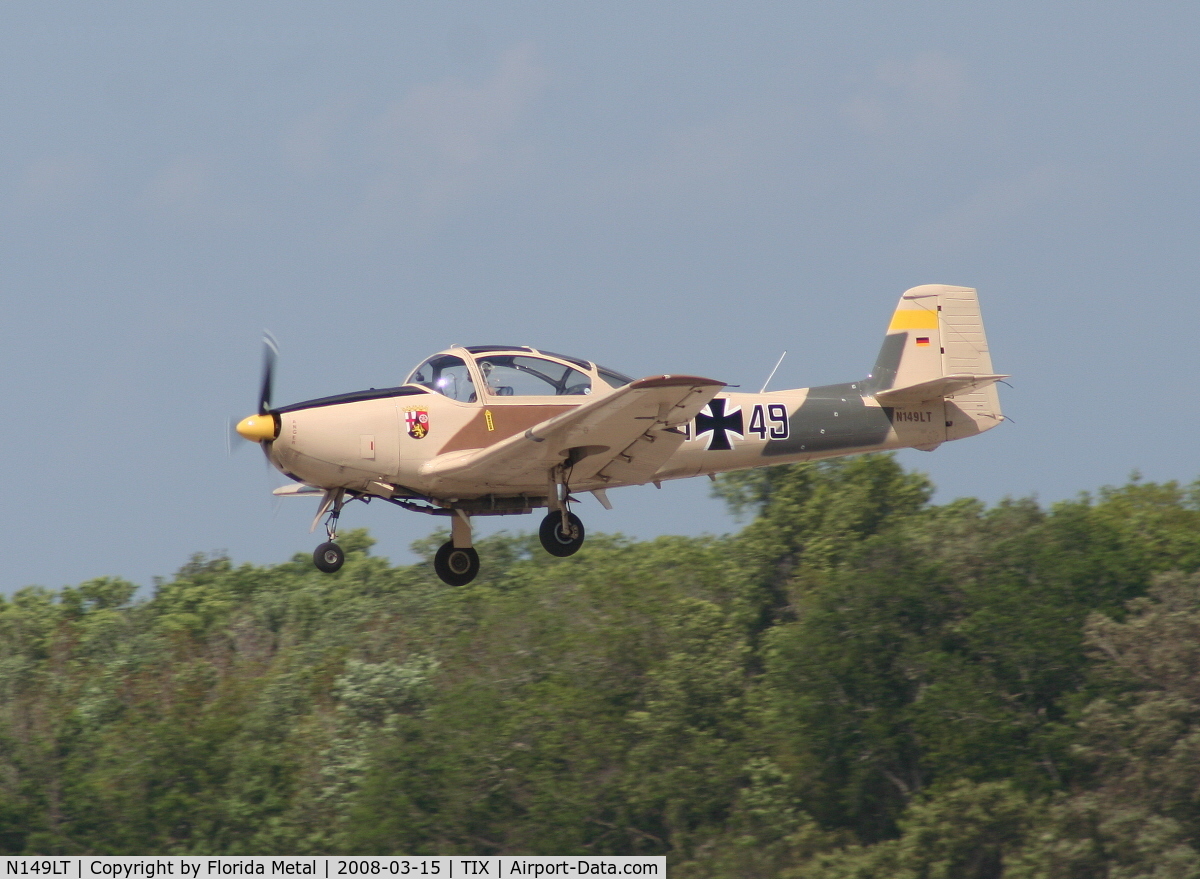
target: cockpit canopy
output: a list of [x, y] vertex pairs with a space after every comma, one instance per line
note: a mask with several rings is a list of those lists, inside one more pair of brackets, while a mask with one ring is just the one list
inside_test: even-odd
[[509, 346], [476, 346], [467, 348], [454, 348], [429, 358], [412, 372], [405, 383], [420, 385], [459, 402], [472, 403], [484, 398], [582, 396], [605, 392], [629, 384], [633, 379], [584, 360], [525, 347]]
[[439, 354], [422, 363], [405, 381], [409, 384], [417, 384], [461, 402], [473, 402], [476, 398], [475, 388], [472, 376], [462, 358], [449, 354]]

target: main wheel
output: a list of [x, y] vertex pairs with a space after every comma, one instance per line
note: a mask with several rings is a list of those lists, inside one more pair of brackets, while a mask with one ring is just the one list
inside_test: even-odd
[[551, 512], [544, 518], [539, 529], [539, 538], [545, 550], [552, 555], [560, 557], [567, 557], [577, 552], [584, 542], [585, 532], [581, 520], [573, 513], [567, 513], [568, 529], [564, 533], [561, 512]]
[[434, 559], [434, 570], [442, 581], [451, 586], [462, 586], [471, 582], [478, 574], [480, 567], [479, 556], [474, 548], [458, 548], [453, 545], [453, 541], [448, 541], [439, 548]]
[[314, 565], [323, 573], [333, 573], [339, 570], [345, 562], [345, 552], [335, 543], [327, 542], [318, 546], [313, 554]]

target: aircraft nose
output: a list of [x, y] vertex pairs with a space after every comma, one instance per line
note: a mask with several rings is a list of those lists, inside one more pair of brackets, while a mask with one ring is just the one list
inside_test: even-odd
[[274, 440], [277, 434], [277, 426], [274, 417], [268, 413], [263, 415], [253, 415], [245, 418], [236, 425], [236, 432], [245, 439], [261, 443]]

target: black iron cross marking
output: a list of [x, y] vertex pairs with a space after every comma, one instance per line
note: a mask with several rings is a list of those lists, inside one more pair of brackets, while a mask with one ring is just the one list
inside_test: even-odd
[[744, 434], [743, 416], [740, 407], [735, 408], [727, 414], [725, 412], [726, 398], [713, 398], [706, 407], [708, 414], [702, 411], [696, 415], [695, 421], [697, 438], [707, 432], [712, 432], [706, 450], [731, 450], [732, 446], [727, 435], [731, 433], [742, 439]]

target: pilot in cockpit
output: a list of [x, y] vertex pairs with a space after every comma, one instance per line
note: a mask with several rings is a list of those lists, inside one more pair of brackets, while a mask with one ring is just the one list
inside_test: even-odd
[[509, 386], [495, 384], [492, 379], [492, 373], [495, 365], [489, 360], [484, 359], [477, 362], [483, 377], [485, 387], [489, 395], [494, 396], [512, 396], [514, 393], [513, 387]]

